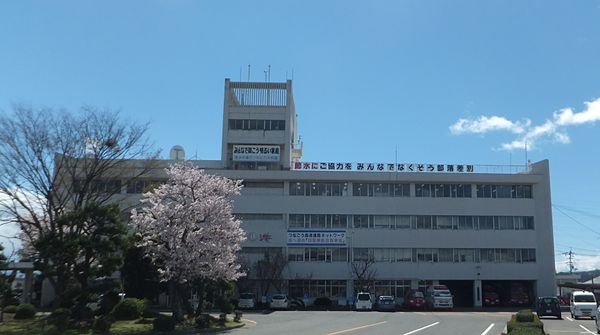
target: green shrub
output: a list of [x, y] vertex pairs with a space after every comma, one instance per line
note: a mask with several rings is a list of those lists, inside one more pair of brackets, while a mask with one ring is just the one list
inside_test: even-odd
[[537, 328], [518, 328], [509, 333], [509, 335], [543, 335], [545, 334], [541, 329]]
[[141, 317], [145, 309], [145, 304], [143, 300], [132, 298], [127, 298], [117, 304], [112, 310], [111, 315], [118, 320], [133, 320], [137, 319]]
[[530, 310], [520, 310], [516, 315], [516, 321], [519, 322], [533, 322], [534, 320], [534, 315], [532, 311]]
[[196, 327], [201, 329], [208, 328], [210, 324], [211, 318], [209, 314], [207, 314], [203, 313], [203, 314], [198, 315], [195, 320], [196, 324]]
[[100, 296], [99, 300], [99, 304], [98, 313], [101, 315], [108, 315], [120, 301], [120, 298], [117, 292], [113, 291], [110, 291]]
[[155, 318], [159, 317], [160, 313], [151, 310], [146, 308], [143, 313], [142, 316], [144, 318]]
[[95, 334], [105, 334], [109, 333], [111, 327], [114, 322], [114, 318], [110, 316], [102, 316], [98, 318], [97, 318], [94, 323], [92, 329], [92, 333]]
[[218, 298], [216, 303], [219, 309], [222, 313], [230, 314], [233, 312], [234, 308], [233, 304], [225, 297], [222, 296]]
[[[507, 330], [508, 334], [513, 335], [529, 335], [544, 334], [543, 328], [543, 324], [536, 315], [531, 314], [531, 317], [526, 315], [532, 312], [530, 311], [527, 312], [522, 311], [512, 316], [511, 319], [507, 324]], [[521, 313], [521, 320], [533, 320], [530, 322], [525, 322], [519, 321], [519, 313]]]
[[33, 305], [29, 304], [20, 304], [19, 306], [18, 304], [15, 314], [14, 319], [30, 319], [35, 317], [36, 311], [35, 307]]
[[332, 306], [332, 302], [329, 298], [325, 297], [320, 297], [314, 300], [314, 306], [321, 307], [327, 307]]
[[243, 316], [243, 312], [240, 310], [235, 310], [234, 313], [235, 313], [234, 320], [236, 322], [241, 322], [241, 320]]
[[154, 331], [158, 331], [169, 332], [174, 330], [175, 328], [176, 323], [174, 318], [170, 316], [160, 315], [153, 321], [153, 329]]
[[17, 309], [17, 305], [9, 305], [5, 306], [3, 310], [5, 314], [6, 313], [15, 313]]
[[54, 310], [47, 319], [47, 323], [53, 326], [59, 331], [64, 332], [67, 328], [69, 319], [71, 315], [71, 311], [67, 309], [61, 308], [57, 308], [59, 309]]
[[64, 333], [64, 331], [58, 330], [56, 327], [52, 326], [43, 331], [42, 335], [63, 335]]

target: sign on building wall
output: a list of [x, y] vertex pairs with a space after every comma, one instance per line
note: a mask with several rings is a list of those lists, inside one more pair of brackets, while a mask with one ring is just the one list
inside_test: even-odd
[[339, 231], [334, 231], [328, 230], [324, 231], [306, 230], [288, 230], [287, 235], [288, 233], [287, 244], [290, 245], [320, 245], [341, 246], [346, 245], [346, 231], [341, 230]]
[[272, 162], [279, 162], [280, 158], [280, 146], [258, 145], [233, 145], [233, 155], [232, 157], [233, 161], [249, 161]]
[[293, 168], [295, 170], [346, 171], [386, 172], [440, 172], [463, 173], [474, 173], [474, 165], [454, 164], [430, 164], [408, 163], [360, 163], [306, 162], [295, 162]]

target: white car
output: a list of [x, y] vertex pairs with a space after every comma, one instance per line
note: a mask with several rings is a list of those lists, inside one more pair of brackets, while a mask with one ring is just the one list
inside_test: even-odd
[[593, 319], [596, 319], [597, 307], [596, 300], [594, 295], [592, 292], [584, 291], [575, 291], [571, 293], [570, 302], [570, 309], [571, 317], [575, 319], [579, 319], [581, 317], [589, 317]]
[[256, 299], [254, 294], [252, 293], [241, 293], [240, 296], [238, 303], [238, 308], [243, 309], [254, 309], [256, 306]]
[[359, 292], [357, 295], [355, 303], [355, 308], [357, 311], [360, 310], [368, 310], [368, 311], [372, 310], [373, 306], [370, 293], [366, 292]]
[[283, 294], [274, 294], [269, 305], [271, 309], [288, 309], [289, 307], [289, 300], [287, 296]]

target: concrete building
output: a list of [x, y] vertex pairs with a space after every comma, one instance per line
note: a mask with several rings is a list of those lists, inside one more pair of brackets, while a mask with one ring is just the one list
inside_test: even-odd
[[[456, 306], [482, 306], [486, 292], [496, 292], [506, 304], [518, 293], [525, 294], [530, 304], [537, 295], [555, 295], [555, 276], [549, 164], [546, 160], [524, 166], [490, 166], [471, 164], [455, 164], [340, 162], [301, 162], [302, 146], [299, 142], [291, 81], [280, 83], [232, 82], [226, 78], [224, 99], [222, 153], [221, 160], [194, 162], [210, 173], [245, 180], [242, 195], [235, 199], [235, 212], [241, 219], [248, 238], [241, 253], [244, 257], [255, 261], [267, 254], [283, 253], [289, 261], [283, 273], [286, 284], [283, 289], [288, 295], [310, 299], [326, 295], [339, 303], [349, 302], [358, 290], [369, 289], [376, 295], [395, 295], [400, 301], [409, 289], [423, 289], [430, 284], [446, 284], [454, 293]], [[155, 175], [139, 182], [141, 187], [123, 187], [123, 199], [136, 202], [145, 184], [165, 176]], [[368, 288], [361, 287], [352, 265], [368, 267]], [[177, 159], [184, 159], [183, 149], [177, 146], [165, 165]], [[258, 296], [265, 294], [255, 287]]]

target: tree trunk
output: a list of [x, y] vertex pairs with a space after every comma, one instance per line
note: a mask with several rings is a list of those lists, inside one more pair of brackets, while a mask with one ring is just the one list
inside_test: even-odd
[[173, 317], [178, 324], [184, 320], [184, 313], [183, 306], [181, 302], [180, 285], [176, 281], [172, 280], [169, 283], [169, 298], [172, 311]]

